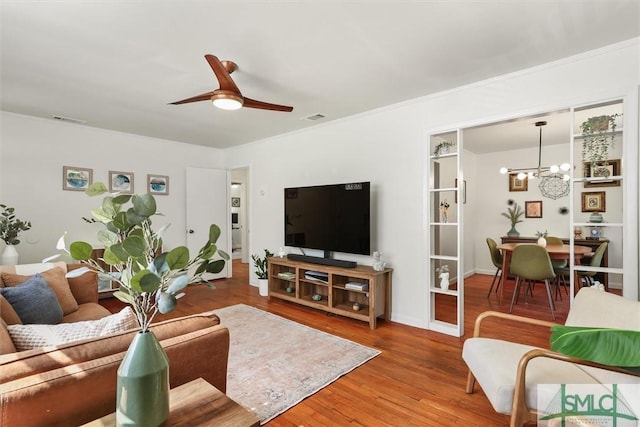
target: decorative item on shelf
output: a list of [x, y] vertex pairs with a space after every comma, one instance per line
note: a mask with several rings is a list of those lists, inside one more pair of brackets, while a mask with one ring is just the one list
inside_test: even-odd
[[386, 266], [386, 262], [384, 262], [381, 258], [382, 254], [380, 252], [376, 251], [373, 254], [373, 260], [374, 258], [373, 264], [372, 266], [375, 271], [382, 271], [384, 270]]
[[313, 294], [312, 296], [312, 300], [317, 301], [321, 301], [322, 299], [322, 295], [318, 294]]
[[[167, 419], [169, 408], [168, 358], [149, 326], [158, 313], [170, 313], [177, 305], [177, 300], [185, 294], [181, 292], [189, 284], [203, 282], [203, 273], [220, 273], [229, 257], [224, 251], [217, 249], [216, 242], [222, 231], [215, 225], [210, 226], [208, 239], [195, 257], [191, 259], [188, 248], [179, 246], [167, 252], [162, 252], [163, 242], [162, 238], [170, 224], [163, 225], [157, 232], [152, 229], [152, 217], [157, 215], [155, 198], [150, 194], [133, 195], [109, 194], [104, 197], [100, 207], [92, 211], [93, 218], [84, 220], [90, 223], [101, 223], [105, 228], [97, 232], [97, 240], [105, 246], [103, 257], [99, 260], [92, 259], [93, 246], [83, 241], [72, 242], [67, 250], [64, 234], [58, 241], [57, 248], [69, 254], [73, 259], [89, 266], [69, 272], [66, 276], [75, 277], [84, 274], [96, 274], [118, 283], [120, 289], [112, 295], [133, 307], [141, 329], [132, 342], [118, 370], [117, 377], [116, 425], [160, 425]], [[107, 193], [107, 187], [102, 183], [94, 183], [85, 191], [90, 197]], [[110, 269], [104, 269], [100, 261]], [[54, 259], [58, 254], [43, 261]], [[217, 253], [220, 258], [213, 260]]]
[[589, 217], [589, 222], [592, 223], [602, 223], [604, 220], [602, 213], [598, 212], [593, 212]]
[[616, 119], [623, 114], [614, 114], [610, 115], [604, 115], [591, 117], [586, 120], [579, 126], [582, 133], [582, 156], [583, 162], [589, 162], [596, 164], [609, 159], [609, 149], [614, 147], [615, 135], [615, 130], [617, 126]]
[[548, 231], [546, 230], [543, 232], [537, 231], [536, 234], [537, 238], [538, 236], [537, 245], [542, 247], [546, 247], [547, 243], [546, 238], [548, 235]]
[[452, 141], [446, 141], [446, 140], [438, 143], [435, 147], [434, 152], [434, 156], [438, 157], [441, 155], [445, 154], [449, 154], [450, 150], [450, 148], [456, 145], [456, 143]]
[[586, 239], [593, 240], [599, 240], [602, 236], [602, 227], [598, 226], [589, 226], [589, 235]]
[[358, 302], [354, 302], [352, 306], [353, 311], [359, 311], [360, 309], [361, 308], [359, 303]]
[[272, 257], [274, 254], [269, 251], [268, 249], [264, 249], [265, 257], [260, 257], [254, 253], [251, 257], [253, 261], [256, 268], [255, 272], [258, 278], [259, 290], [260, 296], [268, 296], [268, 269], [267, 258]]
[[285, 290], [288, 293], [293, 293], [294, 291], [294, 287], [290, 285], [288, 285]]
[[520, 219], [524, 214], [524, 212], [520, 206], [510, 198], [507, 203], [509, 207], [506, 212], [501, 213], [501, 215], [509, 219], [511, 224], [511, 229], [506, 234], [511, 237], [516, 237], [521, 234], [516, 230], [515, 225], [523, 221]]
[[583, 231], [581, 227], [577, 226], [575, 227], [574, 228], [574, 239], [577, 240], [581, 239]]
[[282, 246], [279, 248], [278, 255], [281, 259], [282, 258], [286, 257], [287, 254], [286, 249], [284, 246]]
[[445, 291], [449, 290], [449, 276], [450, 274], [448, 265], [444, 264], [436, 271], [439, 272], [440, 284], [440, 288]]
[[444, 201], [440, 202], [440, 209], [439, 207], [440, 213], [440, 222], [445, 223], [449, 222], [448, 221], [448, 215], [447, 213], [450, 206], [447, 200], [445, 199]]
[[18, 238], [21, 231], [28, 231], [31, 227], [30, 221], [24, 221], [16, 218], [15, 212], [15, 208], [9, 207], [3, 204], [0, 204], [2, 211], [0, 214], [0, 237], [6, 245], [2, 254], [1, 261], [1, 265], [14, 265], [18, 264], [19, 255], [16, 246], [21, 242]]

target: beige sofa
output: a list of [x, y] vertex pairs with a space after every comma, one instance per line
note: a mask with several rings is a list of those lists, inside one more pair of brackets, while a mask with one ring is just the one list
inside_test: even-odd
[[[102, 337], [55, 346], [16, 352], [7, 330], [4, 315], [8, 313], [5, 300], [2, 306], [2, 336], [1, 343], [4, 354], [0, 355], [0, 426], [63, 426], [80, 425], [115, 411], [117, 369], [137, 329]], [[214, 313], [203, 313], [154, 324], [151, 328], [159, 339], [168, 356], [170, 363], [170, 386], [175, 387], [198, 378], [202, 378], [225, 393], [229, 344], [229, 331], [219, 324], [219, 319]], [[78, 303], [78, 310], [63, 317], [65, 322], [98, 318], [111, 314], [97, 303], [97, 284], [95, 275], [85, 275], [75, 279], [69, 279], [70, 288]]]
[[[466, 340], [463, 347], [462, 357], [469, 368], [466, 393], [472, 393], [477, 381], [497, 413], [511, 414], [510, 426], [522, 426], [529, 422], [535, 423], [539, 414], [546, 409], [538, 404], [539, 393], [544, 393], [546, 389], [537, 387], [542, 384], [572, 384], [576, 385], [595, 384], [640, 384], [640, 374], [575, 358], [545, 349], [483, 336], [489, 330], [482, 324], [488, 319], [500, 321], [512, 328], [519, 327], [524, 330], [539, 326], [549, 329], [554, 323], [498, 312], [484, 312], [476, 321], [473, 337]], [[612, 328], [640, 331], [640, 302], [628, 300], [620, 296], [590, 288], [582, 288], [576, 296], [565, 323], [568, 326]], [[557, 388], [549, 388], [549, 397], [557, 392]], [[499, 335], [499, 329], [493, 329], [492, 336]]]

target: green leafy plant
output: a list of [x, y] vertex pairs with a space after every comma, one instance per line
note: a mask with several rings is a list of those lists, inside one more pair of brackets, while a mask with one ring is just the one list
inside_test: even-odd
[[546, 229], [544, 232], [538, 231], [536, 233], [536, 237], [541, 237], [546, 238], [548, 236], [548, 232]]
[[268, 272], [267, 270], [268, 266], [267, 262], [267, 258], [272, 257], [274, 254], [269, 251], [268, 249], [264, 249], [264, 253], [265, 253], [264, 257], [260, 257], [254, 253], [251, 257], [254, 262], [254, 266], [256, 267], [256, 274], [259, 279], [268, 279]]
[[456, 143], [451, 141], [442, 141], [435, 146], [434, 153], [435, 156], [439, 156], [441, 154], [447, 149], [456, 145]]
[[602, 328], [575, 327], [560, 325], [556, 325], [551, 328], [551, 349], [560, 353], [579, 358], [607, 365], [628, 368], [640, 372], [640, 331]]
[[[152, 218], [158, 214], [155, 198], [151, 194], [133, 195], [109, 194], [104, 183], [95, 183], [86, 190], [87, 195], [94, 196], [108, 193], [103, 199], [100, 207], [91, 211], [92, 219], [83, 218], [88, 222], [100, 224], [105, 227], [97, 232], [97, 238], [104, 245], [105, 249], [102, 261], [111, 268], [107, 272], [92, 256], [93, 246], [87, 242], [75, 241], [66, 250], [65, 236], [60, 238], [57, 248], [66, 252], [75, 260], [90, 266], [72, 271], [68, 275], [75, 276], [94, 271], [102, 277], [116, 282], [120, 285], [114, 296], [133, 307], [142, 331], [147, 331], [156, 313], [169, 313], [177, 306], [177, 300], [185, 294], [180, 292], [188, 285], [205, 281], [201, 276], [205, 273], [220, 273], [230, 256], [215, 245], [222, 231], [217, 225], [210, 225], [208, 240], [192, 259], [186, 246], [179, 246], [169, 251], [162, 252], [162, 236], [171, 224], [165, 224], [157, 232], [152, 229]], [[220, 258], [214, 259], [217, 254]]]
[[609, 149], [614, 147], [616, 123], [615, 120], [622, 114], [615, 114], [611, 115], [605, 115], [590, 117], [580, 125], [583, 139], [582, 146], [582, 157], [584, 162], [588, 161], [595, 165], [599, 162], [605, 161], [609, 159]]
[[15, 208], [9, 207], [3, 204], [0, 204], [0, 208], [2, 208], [2, 212], [0, 214], [0, 238], [8, 245], [17, 245], [21, 242], [18, 238], [20, 232], [27, 231], [31, 228], [31, 223], [28, 221], [23, 221], [16, 218], [15, 212]]
[[511, 223], [512, 227], [516, 224], [522, 222], [521, 218], [524, 214], [522, 207], [512, 200], [508, 200], [508, 205], [511, 206], [507, 208], [507, 212], [502, 212], [501, 215], [509, 219]]

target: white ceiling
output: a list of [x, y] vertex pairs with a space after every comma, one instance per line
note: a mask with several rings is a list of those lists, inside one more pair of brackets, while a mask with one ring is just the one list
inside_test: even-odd
[[[1, 110], [48, 118], [56, 115], [86, 121], [85, 125], [213, 147], [224, 148], [307, 127], [562, 58], [640, 36], [640, 0], [460, 1], [256, 1], [66, 0], [21, 1], [1, 0]], [[204, 102], [174, 106], [167, 103], [216, 89], [218, 83], [203, 56], [208, 53], [236, 62], [239, 68], [232, 76], [246, 97], [295, 107], [291, 114], [245, 108], [237, 111], [221, 111]], [[525, 123], [521, 125], [536, 143], [536, 129]], [[313, 122], [302, 119], [319, 112], [327, 118]], [[497, 136], [487, 139], [499, 144]]]

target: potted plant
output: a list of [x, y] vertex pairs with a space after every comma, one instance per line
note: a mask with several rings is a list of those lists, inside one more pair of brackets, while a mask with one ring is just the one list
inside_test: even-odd
[[268, 265], [267, 258], [272, 257], [274, 254], [267, 249], [264, 249], [264, 257], [260, 257], [254, 253], [251, 257], [253, 261], [256, 268], [255, 272], [258, 278], [259, 288], [259, 292], [261, 296], [268, 296]]
[[442, 141], [436, 145], [434, 151], [434, 155], [437, 157], [441, 155], [442, 154], [448, 154], [451, 147], [455, 146], [456, 143], [452, 141]]
[[509, 199], [508, 202], [509, 207], [506, 212], [501, 213], [501, 215], [509, 219], [511, 224], [511, 228], [506, 235], [510, 236], [519, 236], [519, 232], [515, 228], [515, 224], [522, 222], [521, 218], [524, 214], [523, 208], [511, 199]]
[[546, 238], [548, 236], [548, 232], [546, 229], [544, 232], [538, 231], [536, 233], [536, 237], [538, 237], [537, 244], [542, 247], [546, 247], [547, 243]]
[[606, 166], [606, 163], [601, 163], [609, 159], [609, 148], [614, 146], [616, 123], [616, 118], [622, 114], [614, 114], [612, 115], [605, 115], [590, 117], [580, 125], [583, 139], [582, 146], [582, 154], [583, 162], [591, 162], [592, 167]]
[[31, 228], [31, 223], [28, 221], [24, 221], [16, 218], [15, 212], [15, 208], [9, 207], [3, 204], [0, 204], [2, 211], [0, 214], [0, 237], [6, 245], [2, 255], [2, 265], [16, 265], [18, 262], [19, 255], [15, 247], [21, 242], [18, 238], [20, 232], [27, 231]]
[[[74, 276], [94, 272], [119, 284], [119, 290], [113, 294], [116, 298], [131, 305], [142, 330], [135, 337], [118, 370], [116, 417], [119, 425], [125, 420], [131, 420], [137, 425], [160, 425], [168, 417], [168, 361], [163, 349], [149, 327], [157, 313], [168, 313], [176, 307], [178, 299], [185, 294], [180, 292], [189, 284], [201, 282], [204, 272], [215, 273], [221, 272], [229, 258], [227, 253], [218, 249], [216, 243], [221, 229], [215, 225], [210, 226], [208, 240], [192, 259], [186, 246], [179, 246], [163, 252], [163, 234], [171, 224], [166, 224], [156, 231], [152, 228], [152, 218], [157, 215], [155, 198], [150, 194], [134, 195], [109, 194], [104, 183], [95, 183], [85, 191], [89, 196], [106, 194], [99, 208], [92, 210], [92, 219], [84, 218], [87, 222], [101, 224], [104, 228], [97, 232], [97, 238], [105, 247], [102, 261], [110, 267], [112, 271], [105, 270], [92, 256], [93, 246], [87, 242], [79, 241], [71, 243], [67, 251], [64, 235], [58, 242], [58, 249], [67, 252], [73, 259], [91, 266], [72, 271], [69, 275]], [[159, 393], [163, 396], [157, 399], [148, 398]]]

